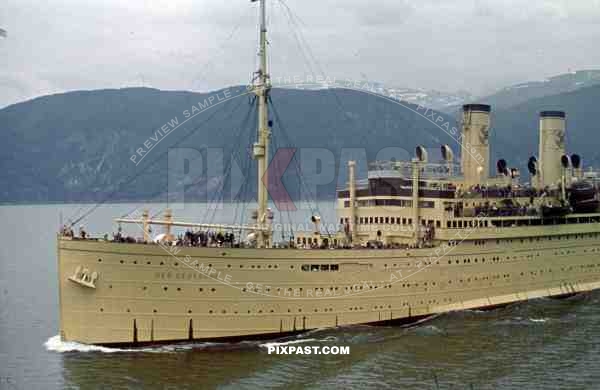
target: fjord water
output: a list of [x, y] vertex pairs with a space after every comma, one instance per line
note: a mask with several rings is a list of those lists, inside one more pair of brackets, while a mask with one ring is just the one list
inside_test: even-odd
[[[314, 331], [297, 338], [277, 341], [299, 343], [303, 345], [350, 345], [350, 356], [319, 355], [269, 355], [264, 341], [229, 344], [202, 343], [141, 349], [136, 351], [97, 348], [58, 341], [58, 298], [55, 236], [61, 211], [65, 220], [88, 209], [93, 205], [0, 206], [0, 389], [118, 389], [289, 388], [381, 388], [424, 389], [569, 388], [598, 388], [600, 384], [600, 293], [585, 294], [566, 300], [541, 299], [486, 312], [472, 311], [443, 315], [413, 328], [362, 326]], [[111, 218], [131, 212], [136, 204], [103, 205], [85, 221], [85, 226], [94, 232], [113, 232]], [[176, 215], [188, 220], [198, 219], [207, 214], [204, 206], [187, 205], [185, 211], [175, 211]], [[214, 212], [214, 220], [223, 222], [243, 211], [233, 205]], [[324, 220], [333, 216], [332, 203], [322, 203], [320, 209]], [[152, 212], [162, 209], [162, 205], [148, 205]], [[295, 214], [296, 219], [304, 219], [310, 212]]]

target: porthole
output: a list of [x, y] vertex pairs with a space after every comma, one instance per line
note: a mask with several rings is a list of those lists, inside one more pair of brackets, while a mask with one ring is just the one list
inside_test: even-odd
[[156, 313], [157, 313], [157, 309], [153, 309], [153, 312]]
[[135, 266], [137, 264], [137, 260], [134, 260], [133, 263]]
[[124, 260], [120, 260], [120, 263], [123, 264], [124, 262]]
[[167, 285], [166, 287], [165, 285], [163, 288], [164, 291], [167, 291], [168, 289]]
[[151, 261], [147, 261], [147, 265], [151, 265]]
[[102, 262], [102, 259], [100, 258], [98, 258], [98, 262]]
[[103, 312], [104, 311], [103, 308], [100, 308], [100, 312]]
[[191, 314], [192, 312], [192, 310], [188, 310], [188, 314]]
[[178, 286], [177, 291], [181, 291], [181, 288], [179, 287]]
[[199, 292], [203, 292], [203, 288], [199, 288], [199, 290], [198, 288]]
[[177, 261], [176, 263], [175, 261], [174, 266], [178, 266], [179, 265]]
[[213, 310], [209, 310], [209, 314], [213, 314]]
[[211, 292], [215, 292], [217, 290], [215, 288], [211, 288]]

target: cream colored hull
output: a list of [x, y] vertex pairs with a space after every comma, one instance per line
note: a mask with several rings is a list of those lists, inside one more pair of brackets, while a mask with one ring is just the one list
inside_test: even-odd
[[[284, 333], [318, 328], [406, 319], [437, 313], [497, 305], [540, 297], [561, 295], [600, 288], [600, 239], [595, 232], [558, 240], [508, 240], [499, 243], [491, 239], [482, 247], [469, 242], [460, 244], [444, 257], [436, 258], [429, 249], [411, 250], [334, 250], [183, 248], [175, 257], [159, 245], [126, 244], [87, 240], [58, 240], [60, 301], [60, 333], [63, 339], [93, 344], [152, 343], [194, 339], [208, 340]], [[78, 267], [98, 274], [97, 280], [90, 287], [70, 280]], [[306, 272], [301, 269], [303, 264], [339, 264], [339, 271]], [[209, 264], [215, 271], [210, 278], [205, 274]], [[262, 290], [250, 293], [248, 286]], [[185, 255], [194, 264], [187, 266]]]

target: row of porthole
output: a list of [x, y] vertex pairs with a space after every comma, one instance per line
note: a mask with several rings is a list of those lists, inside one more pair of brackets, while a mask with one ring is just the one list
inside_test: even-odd
[[[263, 267], [266, 269], [279, 269], [279, 264], [269, 264]], [[254, 265], [247, 266], [247, 268], [254, 269], [262, 269], [261, 265], [256, 265], [252, 264]], [[135, 260], [131, 263], [137, 266], [138, 262], [139, 261]], [[125, 264], [125, 260], [121, 259], [119, 264]], [[233, 267], [231, 264], [227, 264], [227, 268], [231, 269]], [[245, 268], [244, 264], [240, 264], [239, 268], [241, 269]], [[158, 265], [165, 265], [165, 261], [161, 261]], [[178, 261], [173, 263], [174, 267], [179, 265]], [[146, 264], [148, 265], [152, 265], [152, 261], [147, 261]], [[102, 262], [102, 258], [98, 258], [97, 262]], [[212, 268], [212, 264], [208, 264], [208, 268]], [[294, 265], [290, 265], [290, 269], [294, 269]], [[200, 266], [200, 264], [196, 264], [196, 268]]]
[[[168, 291], [168, 286], [163, 286], [163, 289], [165, 292]], [[199, 292], [203, 292], [204, 290], [205, 289], [201, 287], [197, 289]], [[177, 287], [177, 291], [180, 292], [184, 290], [180, 287]], [[211, 288], [210, 289], [211, 292], [215, 292], [217, 290], [214, 288], [215, 287]], [[209, 291], [208, 288], [207, 291]]]
[[[324, 293], [328, 290], [329, 291], [338, 291], [340, 287], [331, 287], [327, 288], [319, 287], [309, 289], [315, 292], [320, 292]], [[242, 292], [253, 292], [257, 293], [262, 292], [262, 289], [257, 288], [251, 289], [244, 288], [242, 288]], [[370, 285], [368, 289], [386, 288], [390, 288], [393, 286], [390, 284], [386, 284], [382, 286], [376, 286]], [[350, 287], [346, 286], [342, 288], [347, 291], [352, 290], [357, 290], [350, 286]], [[293, 292], [295, 289], [291, 288], [284, 289], [284, 291]], [[270, 287], [265, 288], [265, 292], [269, 293], [271, 291]], [[297, 288], [298, 292], [303, 292], [304, 288], [301, 287]], [[276, 291], [281, 293], [282, 289], [278, 287]], [[356, 289], [364, 290], [363, 285]], [[432, 283], [435, 285], [435, 282]]]
[[[494, 279], [498, 279], [502, 276], [504, 278], [510, 278], [510, 274], [505, 274], [501, 275], [497, 274], [490, 276]], [[580, 265], [580, 268], [591, 268], [597, 266], [594, 264], [589, 264], [585, 265]], [[312, 289], [316, 292], [325, 292], [326, 288], [319, 287]], [[479, 278], [475, 276], [473, 281], [484, 280], [489, 280], [489, 276]], [[403, 283], [402, 288], [410, 288], [412, 284], [408, 283]], [[338, 291], [340, 287], [330, 287], [328, 291]], [[384, 288], [391, 288], [392, 284], [387, 284], [381, 287]], [[370, 285], [369, 288], [374, 289], [380, 288], [380, 286], [376, 286]], [[255, 288], [250, 290], [250, 292], [259, 292], [259, 289]], [[537, 274], [537, 271], [530, 271], [530, 274], [534, 276]], [[422, 283], [425, 288], [429, 285], [427, 281]], [[413, 283], [412, 287], [419, 287], [419, 283]], [[353, 287], [344, 287], [345, 290], [353, 290]], [[163, 286], [164, 292], [168, 291], [168, 286]], [[177, 291], [179, 292], [183, 291], [182, 287], [177, 287]], [[204, 288], [200, 287], [198, 291], [203, 293]], [[436, 286], [436, 282], [431, 282], [430, 286]], [[212, 292], [217, 292], [214, 287], [209, 290]], [[247, 288], [242, 288], [242, 292], [248, 292]], [[363, 290], [365, 286], [361, 285], [358, 289]], [[459, 279], [460, 284], [464, 282], [464, 279]], [[143, 286], [142, 289], [147, 291], [147, 286]], [[266, 288], [265, 291], [270, 293], [270, 288]], [[297, 289], [302, 292], [304, 288], [301, 287]], [[287, 288], [287, 291], [293, 291], [293, 288]], [[543, 269], [538, 272], [542, 275], [544, 271]], [[467, 282], [471, 282], [471, 278], [467, 278]], [[448, 284], [452, 284], [452, 280], [448, 280]], [[111, 290], [113, 288], [112, 284], [108, 286]], [[277, 288], [277, 292], [281, 292], [281, 288]], [[572, 267], [568, 267], [567, 271], [572, 270]], [[525, 276], [522, 271], [519, 276]], [[565, 272], [565, 269], [561, 267], [561, 271]], [[552, 272], [552, 269], [548, 269], [547, 272]]]
[[[180, 287], [178, 287], [175, 289], [179, 292], [183, 291], [184, 290]], [[149, 288], [147, 286], [143, 286], [141, 290], [145, 291]], [[168, 291], [168, 286], [163, 286], [163, 289], [165, 292]], [[197, 289], [199, 292], [203, 292], [204, 290], [205, 289], [201, 287]], [[211, 288], [210, 289], [211, 292], [215, 292], [217, 290], [214, 288], [215, 287]], [[108, 286], [110, 290], [111, 289], [113, 288], [112, 284], [111, 284]], [[209, 291], [208, 288], [207, 291]]]
[[[433, 263], [430, 261], [420, 261], [417, 263], [421, 265], [419, 266], [425, 266], [430, 265]], [[411, 265], [411, 263], [410, 262], [406, 264], [405, 267], [410, 267]], [[397, 264], [393, 264], [393, 268], [398, 268], [398, 266]], [[388, 264], [384, 264], [384, 268], [388, 268]], [[435, 264], [439, 264], [439, 260], [435, 262]], [[402, 266], [401, 264], [400, 266]]]
[[[360, 311], [364, 310], [364, 307], [360, 306], [361, 307], [355, 306], [357, 307], [350, 307], [348, 311]], [[386, 307], [383, 304], [378, 306], [374, 306], [372, 310], [386, 310]], [[335, 310], [331, 307], [322, 309], [323, 312], [332, 312]], [[210, 314], [219, 314], [216, 310], [211, 309], [207, 312]], [[403, 302], [401, 306], [410, 306], [410, 302]], [[437, 300], [429, 300], [427, 304], [437, 303]], [[220, 315], [221, 314], [227, 314], [227, 310], [224, 309], [220, 311]], [[189, 314], [193, 314], [192, 310], [188, 308], [187, 313]], [[444, 301], [452, 301], [452, 298], [444, 298]], [[259, 310], [255, 313], [259, 314], [263, 314], [263, 310]], [[132, 312], [128, 307], [125, 311], [128, 313]], [[286, 312], [291, 313], [292, 310], [289, 307]], [[313, 312], [319, 312], [319, 308], [315, 308]], [[153, 309], [153, 313], [158, 313], [158, 309]], [[275, 313], [274, 309], [270, 309], [269, 313]], [[420, 304], [424, 304], [426, 302], [421, 299]], [[388, 304], [387, 309], [391, 309], [393, 307]], [[303, 310], [299, 307], [298, 311], [300, 314]], [[250, 314], [253, 312], [249, 309], [246, 313]], [[233, 314], [238, 314], [238, 310], [234, 311], [233, 310]], [[100, 307], [100, 312], [104, 312], [104, 309]]]

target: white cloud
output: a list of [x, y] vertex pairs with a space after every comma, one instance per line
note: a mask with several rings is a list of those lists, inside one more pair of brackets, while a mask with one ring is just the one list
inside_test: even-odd
[[[360, 78], [362, 73], [373, 79], [400, 86], [479, 92], [511, 83], [541, 78], [573, 69], [596, 67], [600, 62], [600, 53], [595, 47], [600, 37], [600, 0], [573, 1], [561, 0], [457, 0], [452, 2], [443, 0], [284, 0], [301, 21], [302, 34], [312, 51], [303, 55], [289, 24], [285, 10], [277, 0], [270, 0], [269, 5], [272, 74], [281, 76], [305, 74], [311, 69], [319, 74], [321, 69], [330, 76]], [[47, 93], [67, 90], [146, 85], [158, 88], [204, 90], [247, 82], [256, 60], [256, 5], [246, 0], [215, 1], [211, 0], [88, 0], [50, 0], [45, 3], [29, 0], [5, 0], [0, 16], [0, 26], [8, 31], [8, 39], [0, 39], [0, 106]], [[312, 53], [318, 61], [318, 65], [311, 60]]]

